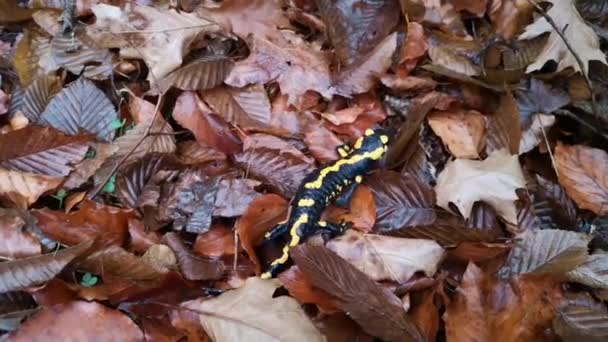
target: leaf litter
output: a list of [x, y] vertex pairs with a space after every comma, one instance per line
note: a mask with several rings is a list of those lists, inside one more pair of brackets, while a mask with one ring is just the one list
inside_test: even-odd
[[[338, 0], [179, 1], [169, 4], [117, 2], [102, 4], [45, 1], [34, 3], [0, 0], [0, 340], [194, 340], [235, 341], [244, 339], [310, 341], [384, 340], [389, 341], [506, 341], [605, 340], [608, 332], [607, 296], [608, 128], [604, 107], [608, 94], [606, 71], [607, 7], [594, 1]], [[327, 204], [320, 216], [329, 223], [347, 222], [351, 228], [339, 236], [319, 234], [291, 250], [290, 266], [273, 281], [258, 278], [282, 247], [263, 236], [290, 215], [289, 205], [308, 173], [341, 157], [337, 147], [352, 144], [369, 129], [381, 128], [390, 133], [388, 152], [347, 201]]]

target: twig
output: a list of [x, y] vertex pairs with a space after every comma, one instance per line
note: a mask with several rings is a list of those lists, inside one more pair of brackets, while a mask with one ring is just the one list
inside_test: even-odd
[[114, 31], [110, 33], [114, 34], [153, 34], [169, 32], [183, 30], [194, 29], [217, 25], [218, 24], [212, 23], [208, 24], [205, 24], [188, 26], [173, 28], [158, 30], [136, 30]]
[[559, 178], [559, 172], [556, 166], [556, 162], [547, 137], [541, 118], [541, 114], [537, 114], [535, 115], [541, 129], [542, 134], [551, 160], [552, 166], [555, 172], [557, 177]]
[[541, 6], [534, 0], [527, 0], [530, 4], [534, 6], [537, 10], [545, 19], [560, 37], [570, 52], [574, 57], [585, 79], [587, 85], [591, 94], [591, 99], [592, 109], [594, 116], [598, 117], [598, 114], [595, 96], [591, 82], [588, 76], [588, 71], [580, 57], [575, 51], [566, 38], [561, 30], [557, 26], [553, 20]]

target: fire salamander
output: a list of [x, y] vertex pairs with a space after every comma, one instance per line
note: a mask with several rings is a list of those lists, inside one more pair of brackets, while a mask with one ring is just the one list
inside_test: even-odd
[[357, 184], [362, 182], [363, 177], [386, 152], [389, 137], [385, 134], [368, 129], [362, 137], [358, 138], [352, 148], [347, 145], [343, 145], [338, 148], [340, 159], [316, 170], [307, 176], [302, 182], [290, 207], [288, 219], [274, 227], [271, 231], [266, 234], [265, 239], [271, 240], [288, 233], [288, 241], [284, 246], [280, 257], [272, 261], [267, 271], [260, 276], [265, 279], [274, 277], [284, 269], [289, 257], [290, 248], [294, 247], [318, 231], [326, 231], [334, 236], [343, 232], [347, 225], [343, 223], [335, 224], [320, 220], [321, 214], [328, 205], [335, 200], [349, 187], [353, 189]]

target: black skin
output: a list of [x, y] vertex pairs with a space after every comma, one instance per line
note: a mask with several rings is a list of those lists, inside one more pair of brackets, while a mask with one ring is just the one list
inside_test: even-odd
[[342, 194], [346, 192], [352, 194], [357, 184], [361, 183], [363, 176], [376, 166], [378, 162], [387, 150], [388, 136], [381, 132], [367, 130], [365, 135], [358, 139], [352, 149], [345, 145], [338, 148], [342, 158], [317, 169], [305, 177], [290, 205], [289, 216], [288, 220], [275, 226], [266, 236], [267, 241], [286, 236], [288, 241], [283, 247], [283, 252], [281, 256], [273, 261], [267, 271], [262, 274], [262, 278], [272, 278], [285, 269], [288, 264], [289, 256], [289, 249], [304, 241], [309, 237], [318, 232], [323, 232], [332, 237], [342, 233], [349, 225], [342, 222], [337, 224], [320, 221], [321, 215], [325, 208]]

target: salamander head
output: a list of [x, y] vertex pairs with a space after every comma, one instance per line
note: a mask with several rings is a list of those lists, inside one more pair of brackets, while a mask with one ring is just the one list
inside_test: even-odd
[[372, 159], [377, 160], [381, 159], [386, 152], [388, 148], [388, 144], [390, 139], [388, 134], [382, 130], [367, 129], [362, 137], [358, 138], [354, 145], [354, 149], [363, 152], [367, 152], [372, 154]]

